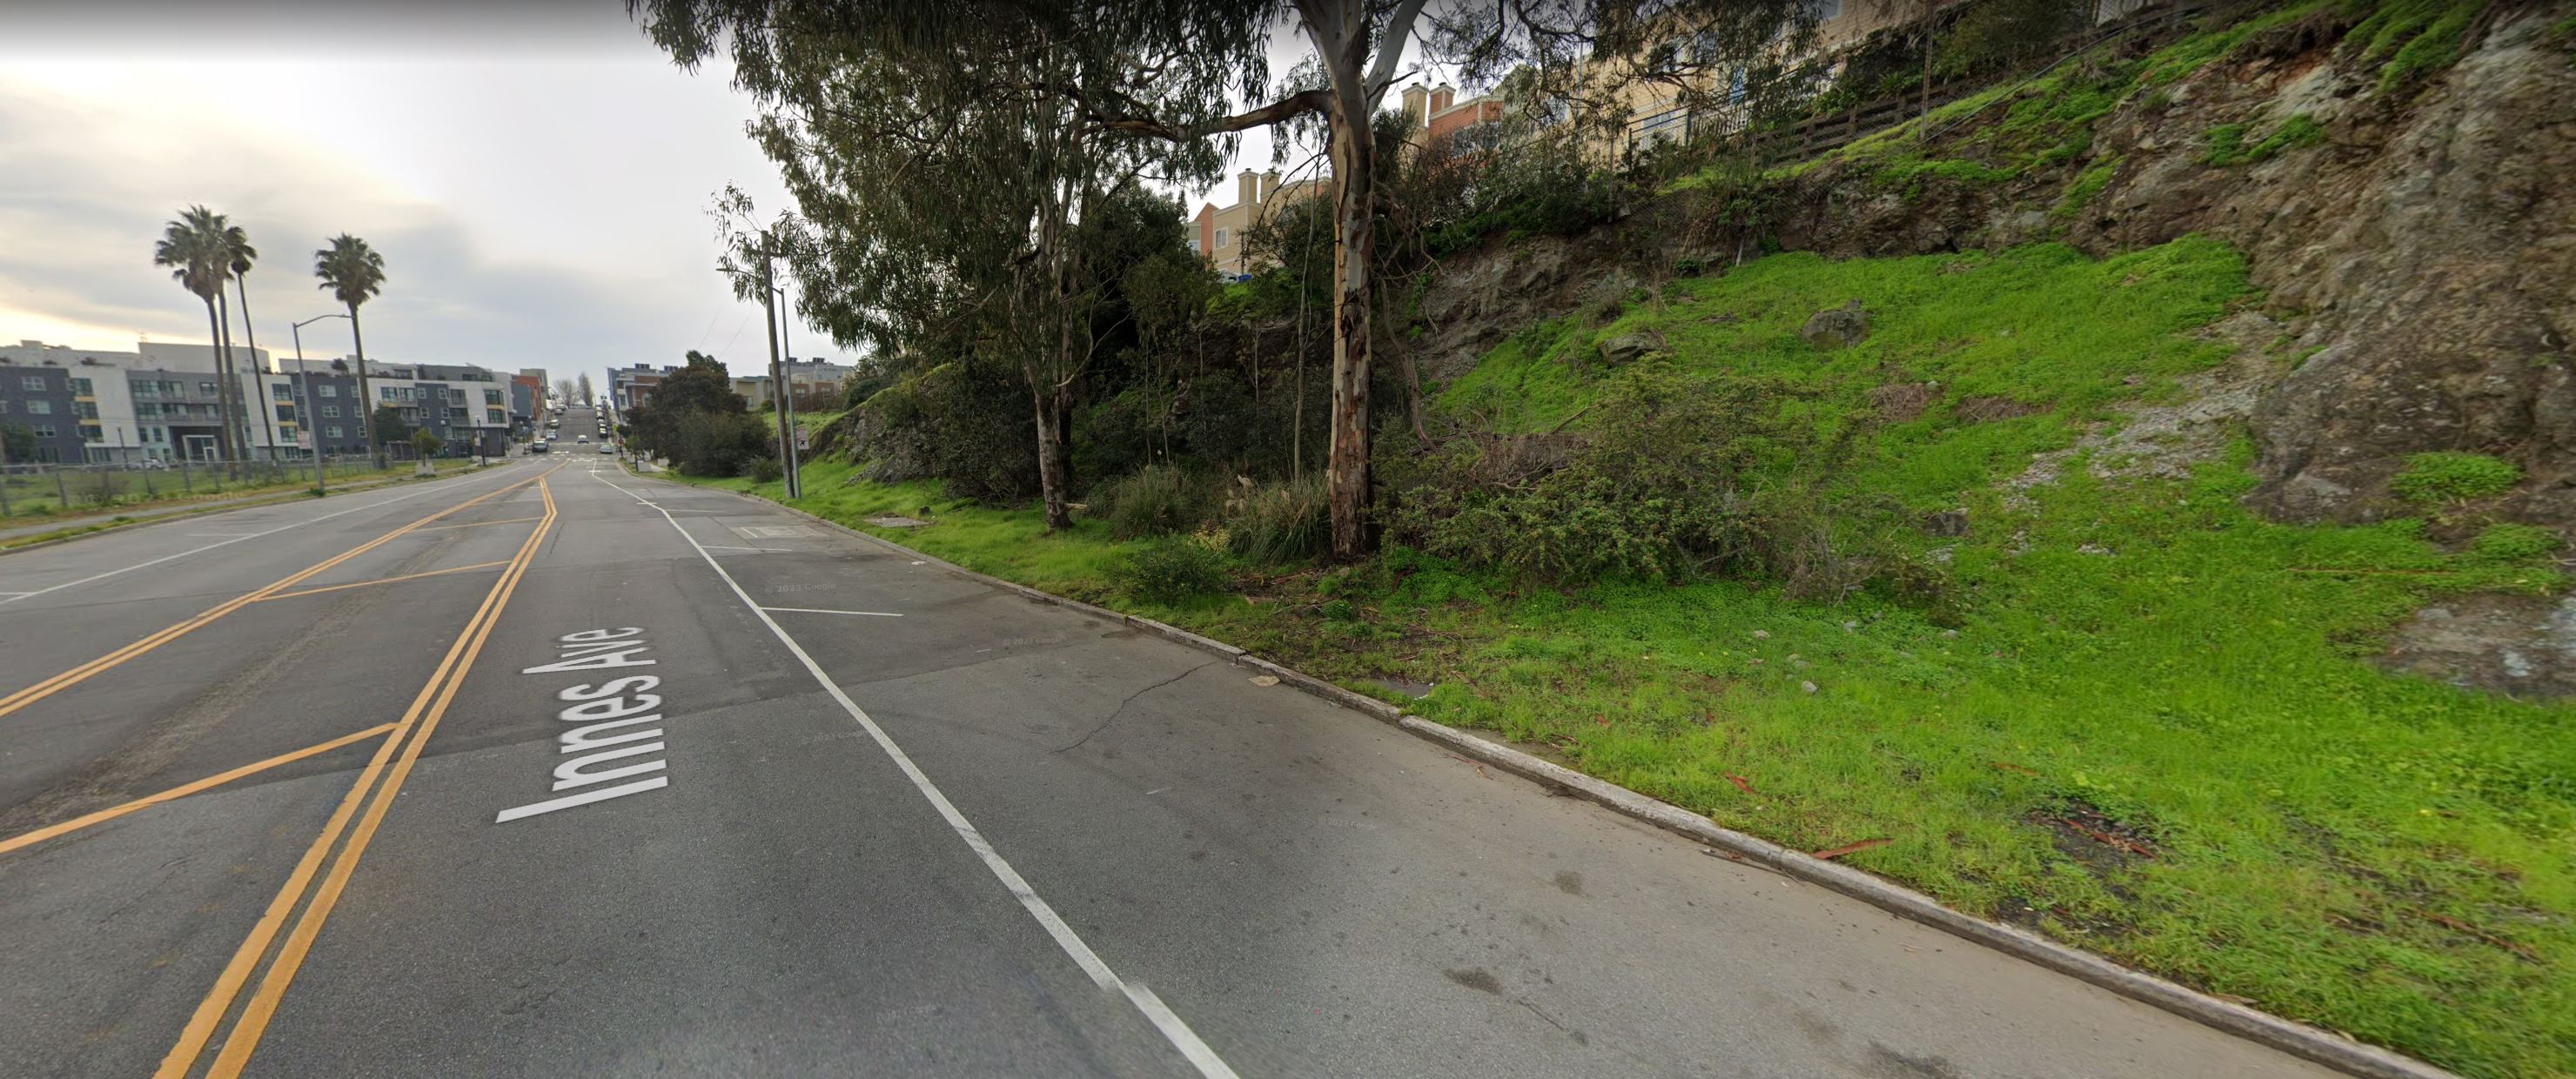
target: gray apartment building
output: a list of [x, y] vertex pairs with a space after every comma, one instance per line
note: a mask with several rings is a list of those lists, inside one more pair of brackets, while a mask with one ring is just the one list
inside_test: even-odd
[[[0, 365], [0, 427], [26, 428], [34, 433], [33, 462], [76, 462], [83, 461], [84, 449], [71, 374], [62, 367], [48, 364], [26, 365]], [[12, 453], [10, 463], [23, 463]]]

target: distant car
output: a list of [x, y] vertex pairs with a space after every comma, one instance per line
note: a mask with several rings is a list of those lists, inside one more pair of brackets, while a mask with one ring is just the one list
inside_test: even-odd
[[577, 438], [577, 443], [587, 444], [592, 440], [587, 436], [581, 436]]
[[546, 454], [550, 451], [549, 443], [539, 440], [530, 444], [529, 451], [532, 454]]
[[598, 448], [598, 452], [602, 454], [613, 454], [615, 451], [613, 445], [606, 443], [601, 443]]

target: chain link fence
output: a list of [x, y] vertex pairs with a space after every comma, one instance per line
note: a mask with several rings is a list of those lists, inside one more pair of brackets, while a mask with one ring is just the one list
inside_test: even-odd
[[[141, 505], [270, 491], [292, 491], [316, 487], [316, 466], [312, 457], [229, 461], [150, 460], [72, 465], [37, 463], [0, 465], [0, 518], [19, 520], [85, 514]], [[382, 467], [373, 454], [328, 455], [321, 463], [322, 481], [331, 486], [361, 480], [412, 475], [416, 467], [410, 446], [391, 447]]]

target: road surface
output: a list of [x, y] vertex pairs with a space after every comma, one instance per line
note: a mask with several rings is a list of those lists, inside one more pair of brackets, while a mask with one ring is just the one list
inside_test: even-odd
[[595, 452], [521, 459], [465, 480], [213, 515], [0, 558], [0, 1016], [0, 1074], [23, 1076], [819, 1075], [1244, 1076], [2278, 1076], [2323, 1074], [2310, 1066], [1540, 790], [1192, 650], [993, 589], [731, 495], [625, 475]]

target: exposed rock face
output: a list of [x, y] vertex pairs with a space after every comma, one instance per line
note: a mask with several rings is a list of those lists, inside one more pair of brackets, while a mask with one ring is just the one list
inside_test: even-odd
[[2477, 688], [2523, 698], [2552, 698], [2576, 695], [2576, 600], [2516, 595], [2460, 596], [2420, 611], [2399, 629], [2380, 662], [2391, 669], [2434, 677], [2465, 688]]
[[1869, 325], [1860, 300], [1854, 299], [1841, 308], [1817, 312], [1801, 327], [1800, 335], [1810, 346], [1829, 351], [1839, 349], [1865, 340], [1869, 332]]
[[[1787, 245], [1837, 256], [1934, 253], [1968, 246], [2004, 246], [2059, 236], [2100, 254], [2159, 244], [2194, 231], [2223, 237], [2247, 254], [2251, 276], [2304, 362], [2260, 387], [2248, 422], [2259, 450], [2253, 507], [2281, 519], [2363, 521], [2394, 511], [2385, 486], [2413, 452], [2466, 449], [2513, 458], [2530, 476], [2507, 512], [2542, 524], [2576, 524], [2576, 193], [2576, 66], [2547, 30], [2566, 5], [2501, 21], [2447, 72], [2416, 92], [2381, 93], [2379, 63], [2336, 52], [2341, 30], [2332, 11], [2261, 35], [2152, 100], [2138, 93], [2100, 122], [2087, 155], [1994, 187], [1933, 182], [1903, 200], [1861, 178], [1818, 169], [1781, 238]], [[2223, 123], [2271, 132], [2295, 115], [2324, 127], [2328, 142], [2236, 167], [2204, 164], [2204, 133]], [[2112, 181], [2071, 221], [2041, 212], [2078, 170], [2116, 159]]]

